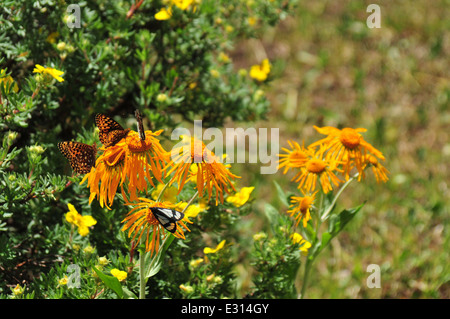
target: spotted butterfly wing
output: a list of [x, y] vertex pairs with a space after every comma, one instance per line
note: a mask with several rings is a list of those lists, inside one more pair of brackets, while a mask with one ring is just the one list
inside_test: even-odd
[[165, 229], [172, 233], [175, 233], [176, 231], [177, 226], [176, 222], [184, 218], [184, 213], [174, 210], [165, 208], [155, 207], [151, 207], [150, 209], [154, 216]]
[[96, 153], [96, 146], [91, 146], [80, 142], [68, 141], [63, 142], [59, 142], [58, 147], [61, 153], [68, 159], [72, 169], [76, 172], [81, 174], [85, 174], [90, 172], [92, 167], [95, 167]]
[[130, 130], [131, 129], [125, 129], [117, 122], [111, 118], [103, 114], [99, 113], [95, 115], [95, 121], [96, 125], [99, 129], [99, 138], [102, 144], [106, 147], [113, 146], [123, 138], [127, 136]]

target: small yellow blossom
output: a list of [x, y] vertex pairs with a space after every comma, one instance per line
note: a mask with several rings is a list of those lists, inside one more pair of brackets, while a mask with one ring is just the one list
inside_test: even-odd
[[59, 51], [63, 51], [66, 47], [66, 43], [62, 41], [60, 42], [56, 45], [56, 47]]
[[111, 270], [111, 274], [115, 277], [121, 282], [125, 280], [127, 277], [127, 273], [124, 271], [119, 270], [115, 268]]
[[59, 287], [60, 286], [62, 286], [67, 285], [68, 281], [68, 278], [66, 274], [64, 277], [58, 280]]
[[172, 10], [169, 6], [169, 8], [163, 8], [158, 12], [154, 15], [155, 19], [158, 20], [169, 20], [172, 15]]
[[215, 78], [219, 78], [220, 76], [220, 75], [219, 71], [215, 69], [211, 69], [210, 72], [211, 75]]
[[[185, 215], [185, 217], [191, 218], [195, 218], [199, 213], [205, 210], [206, 209], [204, 209], [198, 205], [194, 204], [191, 204], [184, 213]], [[176, 210], [180, 211], [184, 211], [188, 203], [184, 202], [180, 202], [173, 208]]]
[[[161, 198], [161, 201], [175, 203], [176, 201], [176, 196], [178, 192], [177, 188], [173, 186], [167, 186]], [[159, 183], [156, 188], [152, 191], [151, 195], [152, 199], [157, 200], [159, 196], [165, 185], [161, 183]]]
[[271, 70], [271, 66], [268, 59], [264, 59], [260, 65], [253, 65], [250, 70], [250, 77], [257, 80], [261, 82], [266, 80]]
[[1, 69], [0, 72], [0, 85], [3, 85], [3, 88], [6, 90], [8, 86], [10, 91], [11, 89], [16, 93], [17, 93], [19, 88], [18, 87], [17, 83], [14, 80], [10, 75], [6, 76], [3, 76], [6, 74], [6, 70], [5, 69]]
[[250, 195], [254, 189], [256, 187], [242, 187], [240, 191], [231, 196], [227, 196], [227, 202], [231, 203], [232, 204], [236, 207], [240, 207], [244, 205], [249, 199]]
[[202, 258], [197, 258], [199, 259], [191, 260], [189, 265], [193, 268], [195, 268], [199, 266], [200, 264], [204, 262], [204, 259]]
[[53, 32], [51, 33], [47, 36], [46, 41], [51, 44], [54, 44], [56, 42], [56, 38], [60, 35], [59, 34], [58, 32]]
[[69, 212], [67, 212], [66, 217], [65, 215], [67, 221], [71, 224], [72, 224], [78, 227], [78, 231], [81, 236], [87, 236], [89, 233], [89, 227], [94, 226], [97, 222], [93, 217], [88, 215], [84, 216], [80, 215], [72, 204], [68, 203]]
[[63, 83], [64, 79], [60, 76], [65, 73], [64, 72], [50, 67], [44, 67], [38, 64], [36, 64], [35, 69], [34, 67], [33, 73], [48, 74], [50, 75], [58, 81]]
[[247, 21], [250, 26], [254, 26], [257, 22], [258, 21], [257, 18], [253, 17], [249, 17], [248, 16]]
[[294, 244], [298, 243], [301, 247], [300, 248], [302, 255], [307, 256], [309, 248], [312, 246], [311, 243], [306, 240], [298, 233], [295, 233], [291, 235], [292, 241], [293, 239]]
[[230, 57], [226, 54], [222, 52], [220, 52], [218, 56], [218, 60], [224, 63], [229, 63], [231, 61]]
[[18, 283], [15, 288], [12, 289], [14, 296], [17, 296], [22, 295], [25, 289], [25, 287], [21, 287]]
[[187, 293], [191, 293], [195, 290], [194, 289], [193, 287], [189, 285], [185, 285], [181, 284], [179, 287], [181, 290]]
[[105, 257], [100, 257], [99, 256], [98, 261], [100, 265], [100, 266], [104, 266], [108, 265], [110, 261]]
[[194, 1], [195, 0], [172, 0], [172, 1], [178, 8], [182, 10], [186, 10]]
[[95, 248], [90, 245], [89, 245], [83, 249], [83, 252], [86, 254], [92, 254], [94, 252]]
[[263, 232], [260, 232], [253, 235], [253, 240], [255, 241], [259, 241], [264, 239], [267, 238], [267, 234]]
[[222, 240], [216, 247], [216, 248], [205, 247], [203, 251], [205, 255], [206, 254], [210, 254], [215, 253], [223, 248], [225, 244], [226, 240]]
[[157, 101], [161, 103], [163, 103], [167, 101], [168, 97], [167, 95], [163, 93], [159, 93], [156, 98]]

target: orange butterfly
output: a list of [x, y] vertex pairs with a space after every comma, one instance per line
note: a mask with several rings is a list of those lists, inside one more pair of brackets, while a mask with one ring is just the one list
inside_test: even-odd
[[99, 138], [102, 144], [106, 147], [114, 146], [117, 143], [122, 139], [126, 137], [130, 131], [130, 129], [124, 129], [121, 125], [111, 118], [103, 114], [98, 113], [95, 117], [95, 121], [96, 125], [99, 129]]
[[97, 152], [95, 144], [92, 146], [80, 142], [68, 141], [63, 142], [59, 142], [58, 147], [62, 154], [68, 159], [72, 169], [76, 172], [81, 174], [85, 174], [90, 172], [92, 167], [95, 167], [96, 153]]

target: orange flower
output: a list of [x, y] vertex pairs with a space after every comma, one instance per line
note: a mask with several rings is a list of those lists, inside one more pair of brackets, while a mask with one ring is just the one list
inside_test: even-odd
[[370, 166], [371, 167], [377, 181], [379, 183], [380, 181], [387, 182], [389, 178], [388, 179], [387, 174], [389, 174], [389, 172], [385, 167], [381, 165], [375, 156], [369, 155], [365, 157], [365, 159], [364, 163], [365, 163], [364, 167]]
[[[174, 166], [169, 170], [168, 175], [175, 173], [169, 182], [170, 185], [176, 181], [178, 184], [179, 191], [180, 193], [186, 181], [195, 179], [197, 188], [199, 193], [199, 197], [202, 197], [205, 187], [208, 192], [208, 201], [211, 197], [214, 188], [216, 192], [216, 205], [220, 198], [220, 202], [223, 203], [223, 191], [230, 195], [230, 189], [236, 192], [231, 180], [240, 177], [231, 173], [226, 165], [223, 164], [220, 159], [216, 157], [214, 153], [207, 149], [204, 143], [193, 137], [185, 140], [186, 144], [173, 150], [172, 160], [167, 166]], [[197, 170], [190, 170], [192, 164], [197, 164]]]
[[309, 156], [314, 152], [308, 148], [304, 148], [304, 142], [302, 147], [297, 142], [291, 141], [287, 141], [291, 148], [291, 150], [284, 148], [281, 149], [288, 154], [277, 154], [281, 158], [277, 161], [280, 163], [277, 169], [284, 167], [283, 175], [284, 173], [285, 175], [290, 168], [300, 168], [304, 167], [308, 160], [308, 156]]
[[147, 191], [148, 182], [155, 188], [152, 178], [155, 178], [162, 183], [162, 173], [165, 165], [169, 159], [169, 155], [162, 147], [159, 142], [155, 137], [161, 134], [162, 130], [155, 132], [149, 131], [145, 131], [146, 138], [142, 141], [137, 132], [132, 131], [124, 138], [114, 145], [107, 148], [102, 147], [103, 153], [96, 161], [96, 167], [91, 170], [83, 179], [80, 184], [87, 180], [91, 191], [90, 203], [96, 196], [102, 208], [104, 204], [108, 208], [112, 205], [118, 186], [121, 186], [122, 195], [127, 199], [125, 194], [124, 183], [127, 187], [127, 191], [131, 200], [136, 200], [138, 191]]
[[296, 196], [291, 197], [291, 204], [287, 213], [290, 213], [290, 217], [293, 217], [295, 215], [296, 224], [296, 228], [302, 219], [303, 223], [303, 227], [307, 228], [307, 222], [311, 219], [310, 210], [312, 206], [315, 199], [316, 192], [311, 195], [307, 196], [300, 197]]
[[336, 161], [340, 161], [344, 159], [348, 159], [343, 164], [343, 171], [346, 178], [348, 180], [351, 168], [354, 166], [362, 177], [364, 177], [364, 157], [367, 155], [372, 155], [379, 159], [384, 160], [383, 154], [369, 143], [365, 141], [360, 132], [364, 132], [367, 130], [363, 128], [352, 129], [354, 128], [345, 128], [341, 130], [333, 127], [324, 127], [320, 128], [316, 126], [313, 127], [320, 133], [329, 136], [310, 145], [310, 147], [313, 147], [321, 145], [325, 146], [328, 150], [326, 156], [327, 159], [335, 159]]
[[292, 179], [298, 183], [298, 188], [310, 192], [315, 190], [317, 182], [318, 180], [325, 194], [332, 190], [332, 184], [338, 186], [342, 181], [335, 175], [333, 171], [343, 172], [337, 166], [342, 163], [334, 159], [329, 159], [323, 158], [324, 149], [321, 149], [309, 157], [303, 169]]
[[[128, 231], [128, 237], [131, 237], [131, 234], [134, 233], [132, 240], [134, 241], [136, 237], [139, 243], [142, 237], [145, 241], [146, 252], [151, 252], [151, 255], [158, 252], [160, 245], [160, 239], [166, 237], [167, 233], [163, 231], [164, 227], [158, 221], [150, 209], [152, 207], [156, 207], [172, 209], [174, 205], [168, 202], [158, 202], [143, 198], [138, 198], [139, 202], [135, 204], [127, 202], [126, 204], [135, 206], [127, 215], [123, 221], [124, 225], [122, 231]], [[177, 227], [176, 231], [172, 233], [175, 237], [185, 239], [183, 228], [190, 231], [183, 221], [191, 223], [186, 217], [183, 220], [177, 221], [177, 225], [182, 227]]]

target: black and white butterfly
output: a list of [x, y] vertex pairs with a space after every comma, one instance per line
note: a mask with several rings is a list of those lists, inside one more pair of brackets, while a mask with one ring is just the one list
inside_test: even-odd
[[176, 231], [177, 226], [176, 222], [179, 221], [184, 218], [184, 213], [174, 210], [165, 208], [157, 207], [151, 207], [150, 209], [154, 216], [165, 229], [172, 233], [175, 233]]

